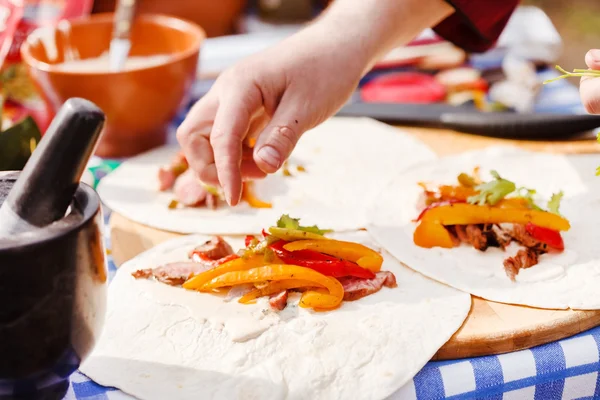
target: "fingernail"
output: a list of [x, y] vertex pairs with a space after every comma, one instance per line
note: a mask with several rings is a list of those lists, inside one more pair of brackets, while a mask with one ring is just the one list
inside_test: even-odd
[[600, 63], [600, 50], [596, 49], [592, 49], [594, 50], [590, 50], [590, 54], [594, 62], [599, 63]]
[[277, 169], [281, 166], [281, 155], [276, 149], [268, 145], [263, 147], [258, 151], [257, 156], [259, 158], [265, 163], [274, 168]]

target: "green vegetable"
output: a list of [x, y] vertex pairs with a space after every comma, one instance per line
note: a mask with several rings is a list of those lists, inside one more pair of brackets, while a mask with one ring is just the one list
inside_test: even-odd
[[30, 157], [37, 144], [41, 139], [41, 133], [34, 120], [30, 117], [25, 118], [5, 131], [0, 133], [0, 171], [13, 170], [22, 170]]
[[516, 187], [515, 183], [500, 177], [500, 176], [495, 170], [489, 171], [495, 180], [489, 182], [483, 183], [474, 188], [479, 192], [477, 195], [472, 196], [467, 199], [468, 203], [482, 205], [488, 204], [493, 206], [510, 194], [516, 191]]
[[562, 79], [572, 77], [582, 77], [586, 76], [593, 77], [600, 77], [600, 71], [596, 70], [582, 69], [574, 69], [573, 72], [569, 72], [557, 65], [554, 67], [564, 75], [551, 79], [545, 80], [542, 84], [547, 84]]
[[295, 229], [274, 227], [270, 227], [269, 230], [270, 235], [280, 239], [288, 241], [305, 240], [322, 240], [326, 238], [320, 234], [312, 232]]
[[301, 226], [299, 222], [300, 219], [293, 218], [286, 214], [283, 214], [277, 222], [276, 226], [279, 228], [283, 228], [291, 230], [296, 230], [313, 233], [319, 235], [324, 235], [325, 233], [332, 232], [331, 230], [323, 230], [319, 228], [319, 227], [315, 225], [311, 226]]
[[528, 203], [529, 207], [534, 210], [543, 211], [543, 209], [535, 204], [534, 197], [537, 192], [535, 191], [537, 190], [530, 189], [524, 188], [526, 187], [522, 187], [518, 189], [517, 188], [518, 197], [525, 199]]
[[548, 202], [547, 207], [549, 212], [559, 215], [559, 209], [561, 201], [564, 195], [564, 194], [561, 190], [560, 192], [553, 194]]

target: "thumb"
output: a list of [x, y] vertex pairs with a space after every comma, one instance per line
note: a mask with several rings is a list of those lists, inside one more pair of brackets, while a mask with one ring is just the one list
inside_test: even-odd
[[[582, 102], [587, 112], [591, 114], [600, 114], [600, 82], [599, 78], [589, 77], [582, 77], [580, 87], [580, 93]], [[585, 60], [588, 67], [593, 70], [600, 70], [600, 50], [591, 50], [585, 55]]]
[[306, 101], [300, 100], [296, 96], [292, 97], [285, 93], [271, 120], [258, 137], [255, 145], [253, 158], [257, 166], [265, 173], [274, 173], [280, 168], [285, 160], [289, 157], [302, 134], [316, 124], [317, 118], [305, 107]]
[[585, 61], [588, 67], [589, 68], [593, 70], [600, 70], [600, 50], [594, 49], [593, 49], [589, 51], [588, 52], [585, 57]]

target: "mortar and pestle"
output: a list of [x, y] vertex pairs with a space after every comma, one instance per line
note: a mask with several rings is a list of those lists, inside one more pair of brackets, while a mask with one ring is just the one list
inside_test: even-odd
[[107, 274], [102, 230], [103, 224], [100, 200], [95, 190], [78, 182], [99, 138], [105, 119], [104, 113], [91, 102], [75, 98], [67, 101], [59, 111], [22, 172], [0, 172], [0, 399], [62, 399], [68, 390], [70, 376], [91, 351], [101, 330], [105, 313]]

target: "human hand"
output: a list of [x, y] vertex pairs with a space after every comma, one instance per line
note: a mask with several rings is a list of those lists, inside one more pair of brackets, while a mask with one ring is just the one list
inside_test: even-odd
[[243, 180], [259, 179], [278, 170], [289, 156], [302, 134], [331, 116], [344, 104], [358, 84], [360, 78], [379, 57], [399, 43], [406, 43], [425, 28], [434, 25], [455, 10], [443, 0], [336, 0], [322, 18], [300, 32], [279, 44], [242, 62], [221, 74], [209, 92], [195, 104], [176, 134], [191, 168], [204, 183], [222, 186], [227, 202], [235, 206], [240, 200]]
[[[222, 186], [228, 203], [234, 205], [239, 202], [242, 181], [261, 178], [278, 170], [289, 156], [301, 135], [306, 131], [322, 122], [344, 104], [358, 84], [365, 65], [355, 52], [339, 46], [339, 40], [334, 38], [319, 26], [314, 26], [268, 50], [242, 62], [220, 75], [213, 87], [190, 111], [188, 116], [177, 132], [178, 139], [191, 167], [205, 183]], [[256, 141], [253, 150], [250, 142]]]
[[[581, 78], [580, 89], [580, 93], [582, 101], [587, 111], [592, 114], [600, 114], [600, 81], [597, 77], [585, 76]], [[600, 50], [590, 50], [585, 57], [585, 61], [589, 69], [600, 71]]]

